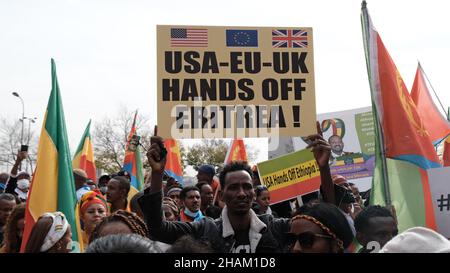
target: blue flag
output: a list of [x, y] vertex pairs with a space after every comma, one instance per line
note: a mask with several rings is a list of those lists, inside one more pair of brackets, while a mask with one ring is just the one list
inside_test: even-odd
[[227, 47], [257, 47], [258, 45], [258, 34], [257, 30], [226, 30], [226, 37]]

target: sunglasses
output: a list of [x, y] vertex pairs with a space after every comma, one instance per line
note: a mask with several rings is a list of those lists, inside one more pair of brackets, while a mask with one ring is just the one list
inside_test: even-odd
[[286, 233], [287, 238], [289, 245], [294, 246], [297, 241], [298, 241], [301, 246], [309, 248], [313, 246], [315, 242], [316, 238], [334, 239], [333, 238], [333, 237], [329, 235], [319, 234], [311, 232], [306, 232], [298, 234], [290, 233]]

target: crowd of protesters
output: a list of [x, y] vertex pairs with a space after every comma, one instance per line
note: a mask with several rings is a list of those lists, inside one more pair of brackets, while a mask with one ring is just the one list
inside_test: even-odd
[[[227, 165], [218, 173], [213, 165], [198, 166], [197, 183], [192, 186], [185, 186], [166, 174], [163, 139], [157, 136], [152, 137], [147, 156], [151, 170], [147, 173], [145, 189], [129, 198], [130, 178], [124, 171], [114, 175], [103, 175], [96, 181], [89, 181], [86, 172], [80, 169], [73, 170], [77, 201], [77, 212], [81, 221], [83, 248], [79, 251], [89, 253], [258, 253], [282, 252], [303, 253], [340, 253], [359, 252], [450, 252], [450, 243], [446, 238], [432, 230], [421, 227], [415, 227], [398, 234], [396, 213], [393, 207], [371, 206], [360, 194], [357, 187], [339, 175], [332, 176], [329, 165], [331, 153], [330, 144], [319, 134], [307, 137], [321, 173], [321, 184], [318, 196], [287, 214], [291, 217], [280, 217], [270, 204], [270, 191], [260, 183], [256, 166], [251, 167], [245, 162], [233, 162]], [[11, 173], [0, 173], [0, 253], [17, 253], [21, 251], [22, 239], [25, 223], [26, 200], [31, 178], [30, 174], [18, 171], [21, 161], [27, 157], [27, 152], [19, 152]], [[39, 217], [33, 227], [26, 243], [22, 250], [29, 253], [45, 252], [52, 253], [67, 253], [71, 251], [72, 235], [78, 227], [71, 227], [64, 214], [60, 212], [47, 212]]]

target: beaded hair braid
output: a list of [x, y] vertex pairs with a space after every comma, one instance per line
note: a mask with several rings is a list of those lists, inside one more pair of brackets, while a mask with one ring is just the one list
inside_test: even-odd
[[91, 242], [99, 237], [99, 232], [107, 223], [116, 222], [122, 222], [128, 226], [133, 233], [149, 238], [149, 232], [147, 227], [145, 223], [137, 214], [123, 210], [119, 210], [104, 218], [95, 228], [91, 236], [90, 241]]
[[145, 223], [137, 214], [123, 210], [117, 210], [113, 215], [118, 218], [125, 222], [130, 228], [133, 232], [134, 233], [138, 234], [144, 237], [149, 237], [149, 232], [147, 227]]
[[344, 249], [343, 245], [343, 241], [337, 238], [337, 237], [331, 230], [318, 220], [315, 218], [311, 216], [307, 215], [296, 215], [291, 219], [291, 223], [296, 220], [303, 219], [310, 221], [316, 224], [321, 227], [321, 228], [326, 234], [330, 236], [335, 240], [336, 240], [338, 247], [342, 250]]

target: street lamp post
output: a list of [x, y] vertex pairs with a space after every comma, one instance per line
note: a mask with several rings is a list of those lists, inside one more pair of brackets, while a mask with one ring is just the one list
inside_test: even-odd
[[29, 146], [31, 136], [30, 127], [31, 123], [35, 123], [35, 122], [37, 118], [38, 117], [28, 118], [30, 117], [25, 117], [23, 118], [27, 119], [29, 124], [28, 129], [27, 144]]
[[[35, 122], [37, 118], [38, 117], [35, 117], [31, 118], [26, 118], [28, 119], [29, 127], [28, 125], [28, 130], [27, 145], [29, 146], [30, 141], [31, 137], [30, 127], [31, 123], [35, 123]], [[30, 173], [34, 172], [33, 171], [33, 165], [32, 160], [30, 156], [30, 154], [28, 154], [28, 158], [30, 167]]]
[[[24, 111], [24, 102], [22, 98], [21, 98], [17, 92], [12, 92], [12, 96], [13, 95], [17, 97], [21, 100], [22, 106], [22, 118], [19, 120], [22, 122], [21, 131], [21, 145], [23, 145], [23, 139], [24, 123], [24, 118], [25, 120]], [[21, 170], [21, 164], [20, 162], [19, 170]]]
[[24, 118], [25, 120], [24, 111], [24, 102], [22, 98], [21, 98], [17, 92], [12, 92], [12, 96], [13, 95], [17, 97], [21, 100], [22, 106], [22, 118], [20, 119], [22, 123], [21, 136], [21, 145], [23, 145], [23, 139], [24, 123]]

